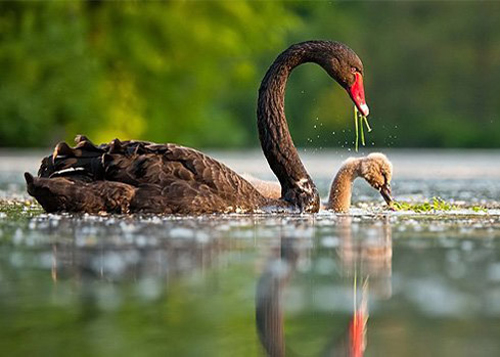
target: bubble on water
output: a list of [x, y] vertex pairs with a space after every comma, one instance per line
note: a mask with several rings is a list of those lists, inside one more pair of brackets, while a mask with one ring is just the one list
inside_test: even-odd
[[[210, 238], [210, 236], [206, 233], [201, 231], [197, 231], [196, 234], [196, 241], [199, 243], [204, 244], [209, 242]], [[249, 232], [252, 234], [253, 234], [253, 232]]]
[[445, 231], [445, 227], [437, 224], [431, 224], [429, 227], [429, 231], [432, 232], [441, 232]]
[[500, 282], [500, 263], [492, 263], [494, 264], [490, 264], [487, 270], [487, 276], [490, 281], [496, 282]]
[[147, 245], [148, 241], [147, 237], [144, 236], [144, 235], [140, 235], [136, 237], [135, 242], [139, 247], [145, 247]]
[[321, 245], [326, 248], [334, 248], [339, 246], [339, 238], [334, 236], [329, 236], [331, 237], [324, 237], [321, 241]]
[[461, 249], [465, 251], [471, 251], [473, 249], [474, 245], [471, 241], [463, 241], [461, 245]]
[[183, 228], [181, 227], [177, 227], [179, 228], [174, 228], [170, 230], [170, 235], [172, 238], [185, 239], [193, 238], [194, 237], [194, 233], [192, 229]]

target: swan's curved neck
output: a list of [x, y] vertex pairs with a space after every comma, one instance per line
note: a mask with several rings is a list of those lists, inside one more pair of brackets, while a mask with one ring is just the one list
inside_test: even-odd
[[315, 62], [320, 64], [320, 49], [310, 44], [303, 44], [290, 48], [281, 54], [270, 67], [263, 80], [259, 92], [258, 107], [257, 111], [259, 135], [263, 150], [271, 168], [279, 180], [282, 188], [282, 199], [294, 205], [307, 212], [317, 212], [319, 208], [319, 195], [312, 180], [301, 161], [290, 134], [285, 115], [284, 100], [286, 83], [291, 71], [297, 66], [306, 62]]
[[333, 180], [330, 190], [329, 198], [325, 209], [331, 209], [337, 212], [347, 212], [351, 204], [352, 188], [352, 184], [355, 179], [360, 176], [361, 159], [357, 158], [358, 159], [350, 159], [344, 163]]

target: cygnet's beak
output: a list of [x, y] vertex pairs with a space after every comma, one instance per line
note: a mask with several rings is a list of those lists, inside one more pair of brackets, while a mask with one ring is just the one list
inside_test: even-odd
[[391, 205], [393, 201], [393, 199], [391, 195], [391, 188], [389, 183], [387, 183], [380, 188], [380, 193], [384, 199], [387, 204], [387, 205]]

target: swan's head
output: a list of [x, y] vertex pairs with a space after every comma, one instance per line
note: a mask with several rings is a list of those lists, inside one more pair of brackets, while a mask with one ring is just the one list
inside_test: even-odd
[[327, 56], [322, 64], [326, 70], [349, 94], [354, 103], [358, 109], [364, 116], [368, 116], [369, 112], [369, 109], [366, 103], [364, 90], [363, 79], [364, 70], [362, 62], [355, 52], [347, 46], [341, 43], [335, 42], [330, 42], [330, 48], [326, 52]]
[[360, 176], [364, 178], [372, 187], [379, 191], [387, 204], [391, 204], [393, 200], [391, 196], [391, 188], [390, 184], [392, 177], [392, 164], [384, 154], [378, 153], [373, 153], [361, 159], [360, 172]]

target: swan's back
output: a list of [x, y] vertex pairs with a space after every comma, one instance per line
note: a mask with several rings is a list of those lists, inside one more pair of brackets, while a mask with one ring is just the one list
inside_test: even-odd
[[[44, 208], [48, 207], [52, 211], [65, 210], [87, 212], [95, 212], [99, 210], [95, 202], [83, 202], [78, 206], [69, 208], [54, 201], [70, 201], [71, 197], [61, 200], [60, 195], [76, 196], [76, 192], [87, 193], [88, 197], [112, 195], [117, 189], [124, 190], [115, 183], [128, 185], [133, 192], [127, 205], [120, 205], [133, 212], [174, 213], [191, 214], [222, 212], [244, 212], [253, 211], [264, 205], [267, 201], [253, 186], [225, 165], [196, 150], [172, 144], [157, 144], [139, 141], [128, 141], [122, 142], [116, 139], [110, 143], [97, 146], [84, 137], [78, 137], [76, 146], [72, 148], [64, 143], [59, 144], [52, 155], [43, 159], [39, 172], [39, 178], [32, 179], [30, 194], [34, 195]], [[103, 203], [102, 210], [109, 211]], [[53, 180], [62, 176], [65, 180]], [[73, 189], [61, 190], [66, 186]]]

